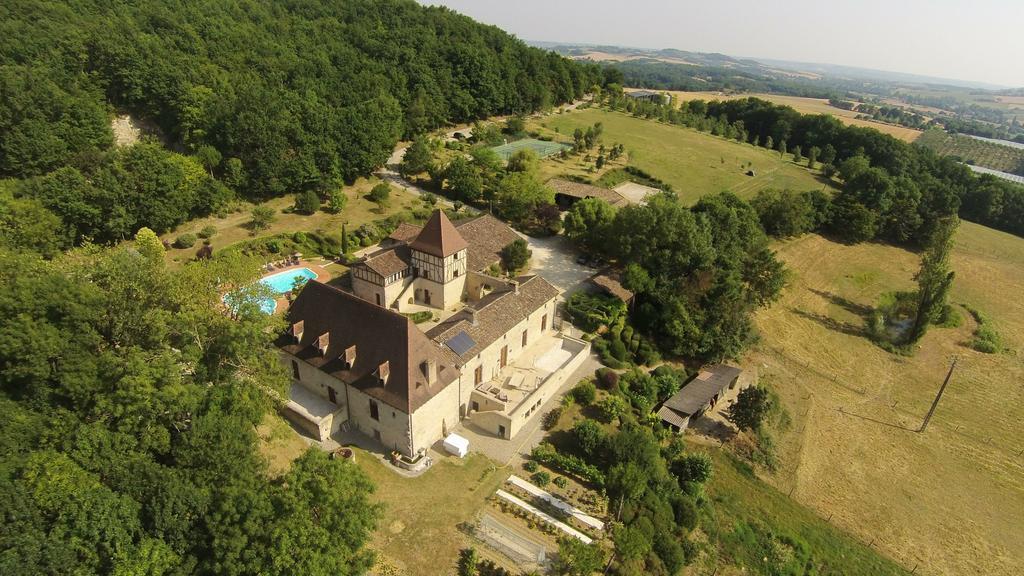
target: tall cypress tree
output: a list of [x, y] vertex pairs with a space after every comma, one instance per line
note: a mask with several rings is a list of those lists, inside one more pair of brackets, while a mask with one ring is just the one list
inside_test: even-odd
[[917, 311], [913, 326], [908, 334], [908, 345], [917, 342], [926, 332], [929, 324], [936, 322], [945, 305], [955, 274], [950, 268], [949, 257], [953, 244], [953, 238], [960, 220], [954, 216], [940, 220], [921, 259], [921, 267], [914, 279], [918, 282]]

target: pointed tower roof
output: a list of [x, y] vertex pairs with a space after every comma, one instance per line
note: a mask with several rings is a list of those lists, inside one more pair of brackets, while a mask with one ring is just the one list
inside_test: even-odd
[[411, 249], [443, 258], [468, 248], [468, 244], [442, 210], [436, 210], [432, 215], [419, 234], [410, 245]]

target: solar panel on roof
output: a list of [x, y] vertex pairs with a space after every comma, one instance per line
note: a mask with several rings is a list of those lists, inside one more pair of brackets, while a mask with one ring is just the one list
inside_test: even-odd
[[460, 356], [464, 354], [476, 345], [476, 342], [464, 331], [460, 331], [460, 332], [448, 340], [444, 343], [454, 352]]

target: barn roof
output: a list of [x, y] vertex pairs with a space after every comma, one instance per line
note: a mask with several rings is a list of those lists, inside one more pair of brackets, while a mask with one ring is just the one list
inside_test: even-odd
[[701, 411], [711, 400], [714, 396], [719, 394], [729, 387], [743, 371], [741, 369], [723, 364], [717, 364], [703, 369], [677, 393], [664, 402], [663, 407], [683, 415], [692, 415]]

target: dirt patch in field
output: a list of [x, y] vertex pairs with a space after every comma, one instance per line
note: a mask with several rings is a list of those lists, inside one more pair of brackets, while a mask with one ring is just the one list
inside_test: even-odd
[[[956, 329], [932, 328], [912, 358], [894, 356], [877, 347], [862, 335], [863, 317], [857, 311], [872, 306], [883, 291], [912, 289], [919, 256], [898, 248], [874, 244], [844, 246], [814, 235], [779, 244], [779, 253], [794, 275], [781, 301], [756, 317], [763, 341], [746, 360], [775, 384], [794, 425], [779, 441], [780, 470], [769, 481], [863, 541], [921, 574], [1024, 574], [1024, 460], [1018, 456], [1024, 445], [1017, 431], [1024, 414], [1024, 361], [1015, 353], [985, 355], [966, 348], [974, 324], [968, 319]], [[976, 305], [998, 321], [998, 329], [1012, 350], [1024, 347], [1024, 304], [1010, 295], [1024, 293], [1024, 240], [964, 222], [953, 259], [958, 276], [951, 299]], [[955, 354], [961, 361], [926, 434], [916, 432]]]

